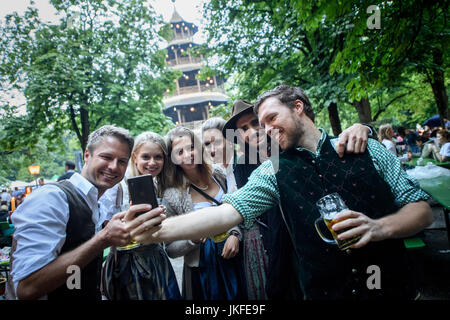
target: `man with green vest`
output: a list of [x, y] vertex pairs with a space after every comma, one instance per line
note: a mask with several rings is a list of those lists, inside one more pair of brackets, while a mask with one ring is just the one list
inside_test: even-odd
[[[415, 234], [432, 222], [431, 210], [426, 200], [430, 197], [419, 188], [417, 181], [407, 176], [397, 159], [375, 140], [369, 139], [366, 151], [360, 154], [346, 154], [341, 158], [337, 155], [336, 140], [314, 125], [314, 113], [308, 98], [300, 88], [282, 85], [262, 94], [255, 103], [254, 108], [261, 125], [269, 135], [277, 141], [283, 150], [278, 159], [272, 157], [254, 171], [244, 187], [233, 193], [224, 197], [224, 204], [218, 207], [200, 210], [193, 213], [164, 221], [160, 230], [152, 234], [138, 227], [130, 233], [141, 243], [171, 240], [183, 238], [190, 239], [218, 234], [239, 223], [250, 225], [258, 215], [274, 205], [279, 205], [293, 244], [292, 262], [296, 271], [296, 276], [306, 299], [413, 299], [416, 292], [410, 279], [402, 238]], [[352, 246], [349, 253], [322, 241], [315, 229], [314, 222], [320, 215], [315, 205], [319, 198], [332, 193], [339, 193], [350, 210], [341, 212], [335, 219], [339, 221], [332, 227], [339, 235], [340, 241], [360, 235], [360, 240]], [[381, 283], [374, 287], [368, 281], [371, 270], [377, 270]]]

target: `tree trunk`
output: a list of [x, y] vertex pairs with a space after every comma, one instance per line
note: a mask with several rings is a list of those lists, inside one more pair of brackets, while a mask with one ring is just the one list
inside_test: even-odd
[[353, 104], [356, 109], [357, 110], [360, 123], [368, 123], [372, 122], [371, 109], [370, 102], [368, 98], [362, 98], [362, 99], [358, 101], [354, 100]]
[[333, 135], [336, 136], [338, 136], [342, 131], [341, 124], [337, 108], [337, 104], [333, 102], [328, 106], [328, 110], [329, 120], [333, 131]]
[[80, 142], [83, 153], [86, 148], [89, 134], [90, 134], [89, 115], [87, 110], [81, 106], [80, 110], [81, 126], [81, 134], [82, 132], [81, 140]]
[[[433, 93], [441, 121], [441, 126], [445, 128], [444, 120], [442, 119], [446, 118], [448, 119], [449, 112], [448, 111], [448, 97], [446, 92], [444, 74], [444, 72], [441, 67], [432, 69], [432, 76], [428, 78], [430, 84], [432, 88]], [[437, 49], [433, 51], [433, 62], [438, 66], [443, 66], [443, 55], [441, 50]]]

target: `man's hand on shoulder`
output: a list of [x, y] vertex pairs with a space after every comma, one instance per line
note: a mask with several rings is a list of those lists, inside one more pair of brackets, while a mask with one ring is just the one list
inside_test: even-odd
[[358, 154], [364, 152], [367, 146], [368, 138], [370, 130], [367, 126], [360, 124], [355, 124], [343, 131], [339, 136], [339, 140], [337, 144], [337, 150], [339, 157], [343, 157], [345, 152]]

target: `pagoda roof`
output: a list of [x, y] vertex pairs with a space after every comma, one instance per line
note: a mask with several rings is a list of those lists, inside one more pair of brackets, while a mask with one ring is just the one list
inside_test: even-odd
[[174, 8], [174, 11], [170, 20], [170, 23], [183, 22], [185, 21], [183, 19], [176, 10], [176, 8]]
[[194, 23], [188, 22], [182, 18], [180, 14], [177, 11], [175, 7], [171, 18], [169, 22], [170, 23], [172, 24], [183, 23], [187, 26], [195, 33], [198, 31], [198, 28]]

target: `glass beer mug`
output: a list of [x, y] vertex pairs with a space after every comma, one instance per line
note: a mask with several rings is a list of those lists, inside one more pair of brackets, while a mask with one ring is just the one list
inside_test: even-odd
[[[123, 251], [130, 250], [136, 248], [140, 246], [140, 244], [133, 239], [131, 239], [130, 243], [126, 245], [121, 247], [119, 247], [115, 248], [119, 251]], [[121, 211], [127, 211], [130, 207], [130, 205], [128, 204], [122, 204], [121, 207]]]
[[[342, 211], [349, 210], [342, 199], [337, 193], [333, 193], [325, 196], [317, 201], [316, 204], [317, 207], [321, 216], [320, 218], [316, 219], [315, 223], [315, 227], [317, 232], [322, 239], [326, 242], [330, 244], [337, 245], [340, 250], [347, 251], [351, 245], [359, 241], [361, 237], [360, 235], [344, 240], [338, 240], [338, 233], [332, 229], [332, 226], [339, 221], [334, 219], [335, 216]], [[319, 223], [323, 221], [332, 235], [334, 239], [330, 239], [323, 235], [319, 227]]]

